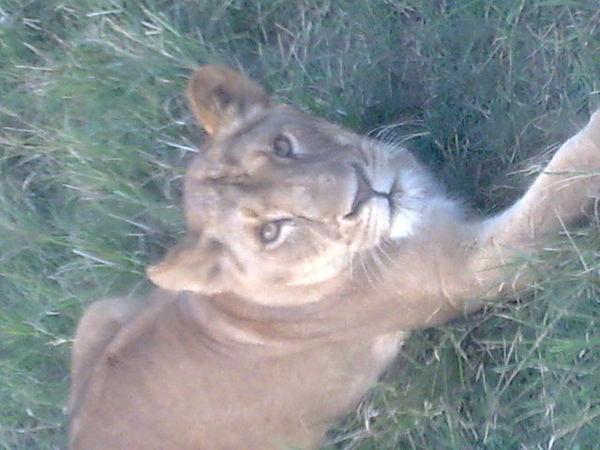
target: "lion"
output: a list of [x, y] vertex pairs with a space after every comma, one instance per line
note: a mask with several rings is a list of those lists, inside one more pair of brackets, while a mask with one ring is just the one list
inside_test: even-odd
[[221, 66], [201, 66], [188, 84], [187, 97], [195, 117], [207, 134], [207, 143], [186, 172], [183, 197], [188, 234], [146, 273], [157, 288], [147, 298], [106, 300], [92, 304], [81, 319], [74, 339], [70, 401], [70, 449], [309, 449], [319, 447], [327, 431], [341, 415], [355, 407], [392, 361], [411, 330], [438, 325], [478, 309], [489, 300], [518, 293], [534, 280], [522, 256], [539, 252], [554, 233], [582, 218], [600, 194], [600, 112], [596, 112], [583, 130], [563, 144], [521, 199], [505, 211], [484, 219], [473, 219], [439, 186], [426, 168], [407, 150], [364, 137], [284, 105], [274, 105], [264, 89], [240, 73]]

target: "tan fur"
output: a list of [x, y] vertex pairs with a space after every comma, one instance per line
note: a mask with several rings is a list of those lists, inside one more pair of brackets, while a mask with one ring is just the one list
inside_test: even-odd
[[445, 197], [424, 168], [404, 149], [392, 148], [300, 113], [289, 106], [272, 106], [263, 89], [241, 75], [223, 67], [209, 66], [199, 69], [189, 83], [188, 96], [193, 113], [210, 136], [202, 153], [191, 165], [186, 176], [184, 196], [188, 235], [158, 264], [148, 269], [149, 278], [160, 287], [149, 298], [137, 301], [113, 300], [92, 305], [79, 324], [73, 348], [70, 449], [248, 449], [315, 448], [336, 418], [353, 407], [388, 366], [409, 330], [442, 323], [481, 306], [481, 300], [515, 292], [527, 285], [531, 275], [514, 254], [533, 253], [543, 246], [547, 235], [580, 218], [600, 192], [600, 113], [577, 135], [566, 142], [519, 202], [502, 214], [478, 222], [464, 219], [459, 207]]

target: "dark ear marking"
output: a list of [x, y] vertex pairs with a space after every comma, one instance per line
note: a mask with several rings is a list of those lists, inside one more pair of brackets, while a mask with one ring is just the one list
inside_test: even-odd
[[209, 282], [218, 278], [221, 274], [222, 273], [221, 264], [217, 261], [218, 262], [214, 262], [214, 263], [207, 272], [206, 279]]
[[270, 98], [263, 88], [246, 77], [242, 74], [222, 66], [203, 66], [197, 70], [190, 80], [187, 90], [187, 96], [189, 104], [197, 120], [209, 135], [217, 134], [224, 126], [233, 121], [244, 118], [252, 108], [267, 108], [270, 104]]
[[229, 92], [222, 86], [217, 86], [214, 91], [214, 100], [219, 104], [222, 109], [228, 108], [233, 102], [233, 98]]

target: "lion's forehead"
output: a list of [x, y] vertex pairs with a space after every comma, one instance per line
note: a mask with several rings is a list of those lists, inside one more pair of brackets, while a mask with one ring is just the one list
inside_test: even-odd
[[320, 120], [287, 106], [279, 106], [252, 117], [233, 128], [227, 133], [219, 136], [216, 140], [209, 141], [203, 150], [204, 160], [208, 162], [225, 161], [231, 168], [244, 153], [260, 151], [272, 144], [274, 139], [282, 135], [286, 136], [293, 140], [293, 144], [300, 147], [307, 154], [318, 155], [322, 157], [334, 156], [339, 158], [353, 152], [348, 151], [354, 144], [358, 144], [361, 138], [338, 127]]
[[186, 178], [184, 197], [188, 216], [195, 216], [198, 220], [220, 222], [226, 219], [240, 219], [231, 211], [242, 210], [251, 218], [252, 214], [258, 218], [266, 220], [283, 216], [304, 216], [315, 220], [345, 215], [349, 213], [357, 190], [357, 168], [360, 164], [359, 159], [353, 156], [324, 159], [307, 158], [290, 161], [280, 161], [260, 154], [257, 161], [232, 163], [227, 161], [198, 160], [198, 169], [190, 170]]
[[202, 183], [194, 189], [186, 191], [186, 210], [188, 217], [193, 216], [192, 221], [203, 228], [229, 226], [233, 233], [247, 226], [253, 226], [269, 221], [301, 218], [315, 222], [334, 222], [339, 217], [347, 213], [352, 201], [354, 193], [352, 186], [353, 181], [348, 177], [329, 183], [327, 179], [310, 185], [311, 177], [307, 176], [304, 185], [299, 177], [293, 183], [282, 179], [280, 183], [249, 182], [242, 184]]

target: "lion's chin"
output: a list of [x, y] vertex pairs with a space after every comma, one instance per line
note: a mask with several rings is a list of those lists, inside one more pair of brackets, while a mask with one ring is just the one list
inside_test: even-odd
[[391, 220], [390, 233], [390, 239], [400, 239], [409, 237], [415, 234], [417, 228], [421, 218], [421, 214], [417, 211], [412, 209], [401, 208], [394, 215]]

